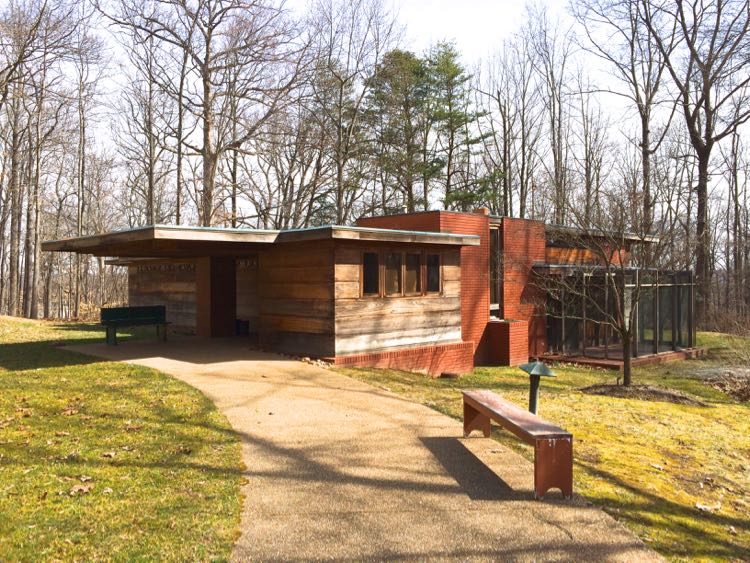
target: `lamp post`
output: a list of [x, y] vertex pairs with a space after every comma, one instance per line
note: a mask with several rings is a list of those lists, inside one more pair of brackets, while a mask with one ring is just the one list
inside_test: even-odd
[[529, 374], [530, 378], [529, 405], [529, 411], [534, 414], [537, 414], [537, 409], [539, 392], [540, 380], [541, 377], [549, 377], [553, 378], [557, 376], [542, 362], [535, 361], [519, 366], [520, 369]]

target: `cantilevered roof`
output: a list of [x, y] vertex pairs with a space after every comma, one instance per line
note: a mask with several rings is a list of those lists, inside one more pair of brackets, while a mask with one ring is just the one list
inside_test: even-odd
[[432, 232], [394, 230], [346, 226], [331, 226], [286, 230], [232, 229], [225, 228], [154, 225], [139, 228], [45, 242], [41, 245], [44, 251], [71, 252], [100, 256], [172, 258], [214, 255], [240, 256], [251, 253], [268, 245], [320, 240], [338, 239], [393, 243], [411, 243], [460, 246], [479, 246], [479, 236]]
[[545, 224], [545, 229], [548, 234], [559, 236], [563, 238], [567, 236], [573, 239], [597, 237], [613, 240], [624, 240], [629, 242], [658, 243], [660, 239], [657, 235], [649, 234], [640, 235], [636, 233], [604, 230], [592, 228], [592, 229], [555, 224]]

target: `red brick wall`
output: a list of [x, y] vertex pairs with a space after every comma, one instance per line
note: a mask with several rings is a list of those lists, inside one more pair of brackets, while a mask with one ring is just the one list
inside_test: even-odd
[[515, 366], [528, 362], [529, 357], [528, 353], [529, 349], [528, 341], [529, 327], [527, 321], [515, 321], [491, 320], [487, 326], [486, 338], [488, 343], [488, 360], [492, 365]]
[[390, 215], [360, 218], [357, 222], [358, 226], [373, 228], [408, 230], [424, 231], [431, 232], [440, 232], [441, 211], [429, 211], [410, 214]]
[[347, 356], [338, 356], [332, 359], [334, 365], [353, 367], [372, 367], [388, 369], [396, 369], [408, 371], [426, 371], [429, 375], [437, 376], [444, 373], [459, 374], [471, 372], [474, 366], [473, 357], [473, 344], [469, 342], [461, 342], [442, 345], [412, 348]]
[[445, 211], [432, 211], [420, 213], [363, 218], [358, 221], [358, 225], [366, 227], [432, 231], [448, 233], [476, 235], [480, 236], [480, 246], [462, 247], [461, 252], [461, 299], [462, 321], [462, 341], [474, 343], [474, 359], [476, 363], [487, 363], [487, 345], [484, 335], [489, 316], [489, 217], [484, 213], [460, 213]]
[[544, 319], [544, 292], [534, 284], [532, 277], [532, 266], [536, 263], [545, 263], [546, 237], [544, 222], [519, 219], [504, 218], [502, 222], [503, 268], [503, 318], [510, 320], [522, 320], [528, 322], [528, 356], [535, 357], [543, 354], [546, 347], [546, 329]]
[[441, 212], [440, 217], [440, 232], [476, 235], [480, 236], [480, 246], [469, 246], [461, 248], [461, 300], [462, 322], [462, 340], [474, 342], [474, 360], [476, 364], [488, 364], [488, 344], [485, 337], [485, 332], [489, 318], [490, 297], [489, 286], [489, 216], [483, 213], [459, 213]]

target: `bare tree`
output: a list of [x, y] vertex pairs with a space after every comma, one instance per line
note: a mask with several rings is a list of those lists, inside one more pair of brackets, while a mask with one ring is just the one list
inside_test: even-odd
[[[703, 319], [707, 311], [711, 283], [709, 205], [709, 169], [712, 153], [716, 144], [733, 133], [750, 118], [749, 88], [750, 82], [750, 60], [747, 56], [750, 36], [750, 3], [746, 0], [716, 0], [710, 3], [699, 0], [646, 2], [639, 15], [660, 55], [671, 78], [697, 160], [698, 176], [695, 188], [697, 197], [696, 222], [696, 275], [698, 287], [697, 313], [699, 319]], [[743, 107], [742, 111], [735, 112], [734, 107]]]
[[529, 13], [530, 22], [525, 31], [525, 38], [534, 48], [533, 64], [542, 81], [544, 88], [544, 97], [547, 115], [549, 149], [552, 159], [549, 175], [552, 186], [553, 221], [558, 224], [564, 224], [567, 216], [566, 204], [568, 197], [568, 155], [569, 149], [567, 140], [569, 124], [569, 111], [566, 88], [569, 78], [569, 64], [572, 53], [573, 45], [569, 31], [561, 29], [559, 22], [551, 22], [546, 11], [538, 6], [531, 6]]
[[397, 43], [399, 32], [394, 17], [380, 0], [319, 0], [313, 6], [308, 17], [309, 32], [312, 36], [313, 54], [315, 60], [316, 76], [311, 85], [316, 107], [320, 113], [321, 125], [327, 136], [327, 142], [331, 148], [335, 172], [333, 188], [333, 207], [332, 220], [343, 225], [351, 219], [355, 203], [363, 194], [349, 176], [356, 168], [352, 161], [364, 156], [365, 146], [360, 140], [362, 135], [364, 104], [370, 90], [375, 70], [385, 53]]
[[[185, 145], [202, 159], [201, 185], [198, 200], [199, 220], [202, 225], [212, 225], [216, 221], [217, 203], [217, 170], [224, 152], [240, 149], [278, 109], [299, 76], [303, 59], [295, 31], [281, 9], [259, 0], [201, 0], [192, 5], [176, 0], [159, 0], [146, 6], [141, 0], [122, 0], [115, 11], [104, 11], [111, 20], [121, 26], [150, 35], [184, 55], [191, 65], [182, 94], [185, 108], [199, 122], [200, 140], [184, 139]], [[235, 95], [245, 110], [242, 128], [232, 137], [228, 119], [223, 119], [223, 99]], [[236, 72], [238, 77], [229, 91], [228, 75]]]
[[[665, 70], [665, 60], [658, 49], [650, 39], [648, 32], [641, 23], [642, 10], [647, 10], [648, 0], [584, 0], [570, 4], [573, 13], [584, 32], [587, 42], [583, 44], [584, 48], [602, 59], [615, 71], [614, 75], [624, 86], [623, 90], [605, 90], [624, 98], [636, 108], [638, 116], [639, 132], [637, 143], [640, 150], [641, 167], [642, 217], [645, 231], [650, 231], [653, 222], [654, 202], [651, 186], [651, 157], [657, 149], [668, 129], [668, 124], [662, 128], [662, 133], [654, 139], [653, 132], [656, 110], [669, 99], [662, 80]], [[664, 45], [666, 53], [670, 55], [674, 47], [673, 41]]]

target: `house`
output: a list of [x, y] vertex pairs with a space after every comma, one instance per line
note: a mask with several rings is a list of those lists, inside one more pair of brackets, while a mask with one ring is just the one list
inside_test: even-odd
[[[325, 359], [338, 365], [388, 367], [438, 374], [469, 372], [476, 365], [516, 365], [552, 353], [588, 353], [603, 349], [616, 353], [616, 338], [595, 315], [553, 314], [570, 309], [570, 302], [559, 308], [559, 297], [539, 283], [543, 270], [555, 269], [557, 275], [596, 275], [597, 264], [585, 247], [563, 242], [565, 230], [536, 221], [490, 216], [485, 209], [474, 213], [433, 211], [363, 218], [354, 226], [331, 226], [280, 231], [166, 226], [153, 226], [44, 243], [43, 250], [117, 257], [115, 263], [128, 267], [129, 305], [165, 304], [171, 325], [204, 337], [226, 337], [241, 334], [267, 350]], [[641, 332], [644, 340], [656, 339], [656, 352], [665, 351], [667, 333], [671, 353], [693, 346], [692, 305], [692, 278], [669, 273], [681, 289], [652, 309], [663, 314]], [[656, 286], [657, 302], [667, 283]], [[681, 316], [671, 314], [676, 302]], [[676, 327], [689, 323], [682, 333]]]

